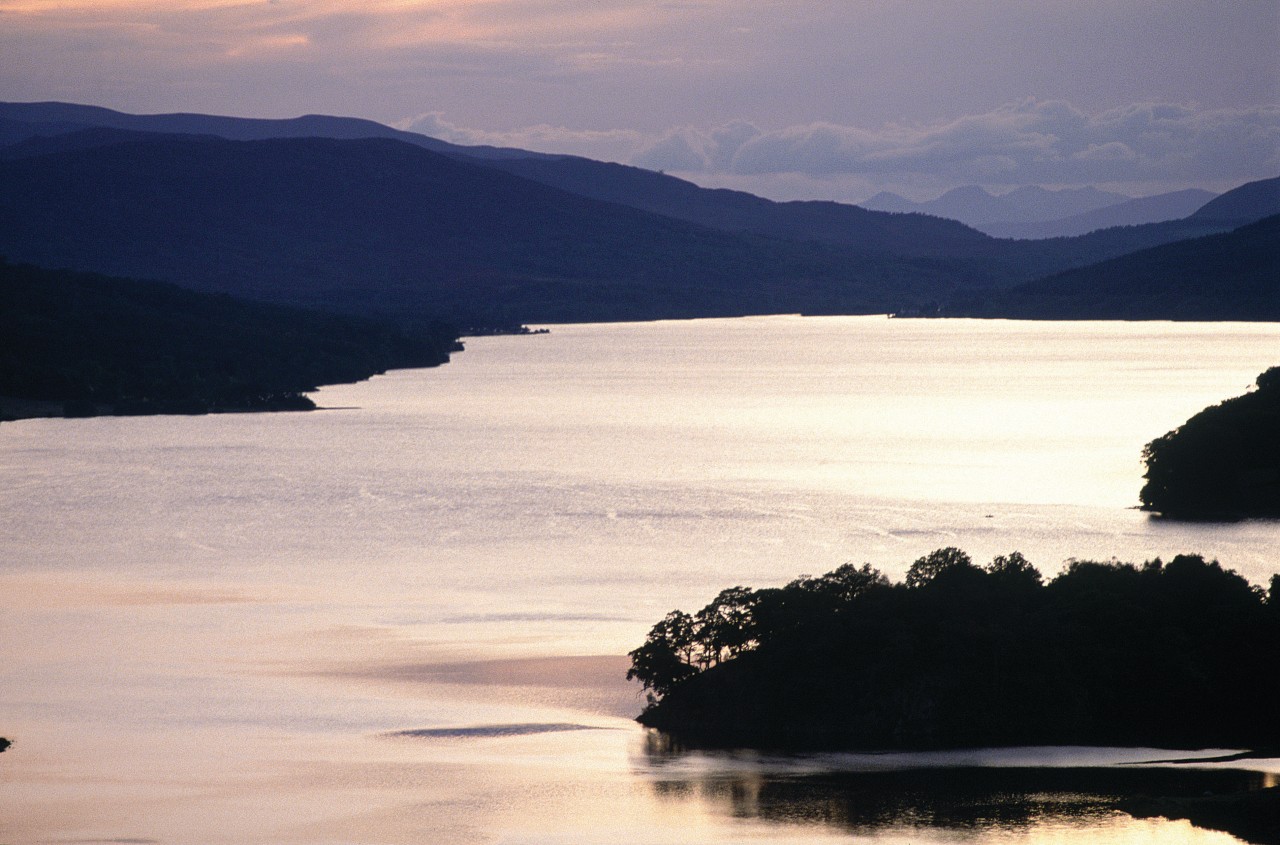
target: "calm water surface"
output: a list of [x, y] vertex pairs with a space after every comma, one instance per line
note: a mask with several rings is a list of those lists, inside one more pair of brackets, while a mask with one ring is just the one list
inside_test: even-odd
[[1185, 526], [1154, 521], [1136, 511], [1141, 446], [1205, 406], [1244, 391], [1264, 368], [1280, 362], [1280, 325], [1024, 323], [779, 317], [738, 320], [556, 327], [550, 336], [477, 338], [450, 365], [319, 391], [319, 414], [30, 421], [0, 425], [0, 583], [10, 600], [0, 623], [0, 733], [17, 741], [0, 759], [0, 842], [302, 843], [935, 842], [1233, 842], [1172, 822], [1137, 822], [1106, 809], [1104, 798], [1159, 787], [1170, 793], [1273, 784], [1280, 761], [1241, 770], [1115, 767], [1166, 756], [1155, 750], [1033, 749], [960, 755], [833, 755], [683, 754], [633, 726], [641, 699], [623, 680], [626, 653], [667, 609], [695, 609], [728, 584], [769, 585], [867, 560], [898, 578], [919, 554], [950, 544], [983, 560], [1018, 548], [1049, 574], [1070, 557], [1138, 559], [1193, 551], [1216, 557], [1260, 584], [1278, 567], [1276, 523]]

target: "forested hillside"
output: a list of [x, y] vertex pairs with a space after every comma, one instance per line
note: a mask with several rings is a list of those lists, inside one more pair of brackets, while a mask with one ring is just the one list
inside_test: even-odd
[[315, 406], [303, 393], [324, 384], [358, 381], [393, 367], [434, 366], [445, 362], [458, 345], [450, 327], [424, 324], [411, 331], [372, 321], [239, 301], [226, 296], [199, 294], [168, 285], [0, 262], [0, 416], [114, 413], [198, 413], [233, 410], [307, 409]]

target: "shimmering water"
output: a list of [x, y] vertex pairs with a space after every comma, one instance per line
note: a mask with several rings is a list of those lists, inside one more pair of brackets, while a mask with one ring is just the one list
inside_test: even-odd
[[[1070, 557], [1136, 559], [1199, 551], [1261, 583], [1279, 567], [1276, 523], [1186, 526], [1151, 520], [1136, 510], [1141, 446], [1206, 405], [1239, 393], [1280, 357], [1280, 327], [1267, 325], [1020, 323], [781, 317], [739, 320], [555, 327], [552, 335], [475, 339], [450, 365], [321, 390], [319, 414], [29, 421], [0, 426], [0, 584], [9, 600], [0, 622], [0, 733], [17, 741], [0, 759], [0, 841], [660, 843], [846, 841], [1230, 841], [1174, 822], [1137, 822], [1106, 809], [1104, 798], [1143, 786], [1111, 775], [1027, 777], [1158, 758], [1150, 752], [1038, 749], [970, 757], [842, 755], [796, 758], [676, 753], [632, 725], [641, 700], [622, 680], [626, 653], [669, 608], [695, 609], [731, 583], [763, 586], [865, 560], [898, 577], [919, 554], [957, 544], [982, 561], [1018, 548], [1049, 574]], [[1250, 773], [1187, 773], [1191, 790], [1265, 783], [1280, 763], [1263, 761]], [[974, 778], [974, 765], [1020, 772], [1011, 780]]]

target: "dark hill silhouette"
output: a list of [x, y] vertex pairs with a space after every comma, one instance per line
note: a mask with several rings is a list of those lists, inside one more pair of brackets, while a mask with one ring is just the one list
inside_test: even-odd
[[869, 253], [932, 259], [961, 288], [1006, 287], [1164, 243], [1224, 230], [1231, 227], [1214, 220], [1176, 221], [1106, 229], [1078, 237], [1019, 242], [995, 239], [955, 221], [920, 213], [877, 212], [842, 203], [812, 201], [776, 202], [738, 191], [703, 188], [673, 177], [638, 168], [567, 156], [532, 160], [516, 158], [490, 163], [495, 167], [577, 194], [626, 205], [726, 231], [762, 234], [773, 238], [817, 242], [852, 248]]
[[1274, 368], [1258, 376], [1256, 390], [1201, 411], [1179, 427], [1149, 443], [1144, 451], [1147, 482], [1140, 493], [1143, 509], [1174, 518], [1200, 520], [1229, 520], [1252, 517], [1280, 518], [1280, 413], [1280, 368]]
[[[312, 115], [283, 121], [188, 114], [130, 115], [96, 107], [59, 103], [0, 103], [0, 121], [44, 121], [49, 134], [63, 134], [85, 126], [142, 132], [195, 134], [245, 140], [286, 137], [391, 138], [470, 162], [493, 166], [577, 195], [623, 205], [725, 231], [754, 233], [787, 240], [814, 241], [876, 254], [936, 259], [935, 270], [959, 286], [1008, 286], [1169, 241], [1229, 229], [1231, 225], [1209, 220], [1165, 228], [1140, 227], [1110, 230], [1101, 236], [1031, 244], [1004, 244], [950, 221], [920, 214], [889, 215], [835, 202], [774, 202], [742, 192], [702, 188], [664, 174], [571, 156], [556, 156], [509, 148], [460, 146], [360, 119]], [[1111, 201], [1112, 196], [1092, 189], [1050, 192], [1030, 185], [997, 199], [972, 187], [1008, 214], [1049, 215]], [[37, 153], [41, 142], [37, 141], [10, 151], [9, 156]], [[27, 123], [28, 134], [40, 128]], [[958, 197], [965, 188], [949, 193]]]
[[54, 121], [47, 121], [36, 124], [25, 121], [13, 119], [5, 116], [9, 104], [0, 103], [0, 148], [26, 141], [35, 137], [48, 137], [80, 131], [88, 127], [84, 124], [73, 123], [71, 124]]
[[748, 232], [801, 241], [809, 240], [854, 247], [870, 252], [915, 256], [956, 256], [985, 255], [991, 250], [991, 239], [957, 222], [921, 215], [898, 215], [870, 212], [856, 206], [832, 202], [776, 202], [736, 190], [703, 188], [684, 180], [640, 168], [573, 157], [531, 159], [512, 159], [492, 163], [497, 168], [584, 196], [625, 205], [727, 231]]
[[1123, 226], [1133, 226], [1181, 219], [1193, 214], [1218, 195], [1199, 189], [1189, 189], [1134, 199], [1059, 219], [1041, 222], [1009, 222], [982, 224], [978, 229], [998, 238], [1037, 239], [1083, 235], [1097, 230]]
[[[262, 119], [192, 114], [133, 115], [99, 107], [58, 102], [0, 103], [0, 140], [32, 142], [7, 154], [9, 158], [39, 152], [47, 139], [92, 127], [150, 134], [204, 135], [236, 140], [312, 137], [343, 139], [390, 138], [452, 156], [479, 159], [521, 176], [583, 196], [629, 206], [728, 231], [746, 231], [782, 237], [855, 245], [864, 250], [908, 254], [951, 254], [956, 248], [986, 243], [986, 239], [963, 226], [923, 216], [889, 218], [852, 205], [827, 202], [777, 203], [739, 191], [707, 189], [652, 171], [573, 156], [551, 155], [516, 149], [458, 145], [362, 119], [316, 115], [287, 119]], [[94, 136], [84, 136], [76, 144], [86, 147]], [[95, 136], [105, 141], [112, 136]]]
[[[6, 146], [0, 147], [0, 160], [15, 160], [57, 153], [91, 149], [123, 143], [167, 139], [174, 133], [160, 133], [121, 129], [110, 127], [91, 127], [70, 129], [53, 133], [27, 136]], [[191, 135], [186, 137], [207, 139], [217, 137], [213, 135]]]
[[448, 316], [469, 324], [700, 316], [793, 311], [871, 313], [950, 290], [953, 279], [934, 266], [817, 245], [725, 233], [627, 207], [595, 201], [394, 140], [279, 139], [246, 143], [177, 135], [28, 157], [0, 164], [0, 251], [33, 263], [157, 279], [264, 300], [366, 313]]
[[[1009, 287], [1158, 245], [1226, 230], [1236, 224], [1209, 216], [1096, 231], [1080, 237], [1027, 241], [997, 240], [950, 221], [918, 214], [888, 214], [830, 202], [775, 202], [736, 191], [706, 189], [659, 173], [572, 157], [496, 148], [462, 147], [364, 120], [323, 116], [268, 120], [186, 114], [134, 115], [65, 103], [0, 104], [0, 156], [16, 186], [0, 186], [0, 203], [12, 224], [0, 230], [0, 246], [19, 258], [106, 272], [148, 276], [286, 301], [369, 312], [442, 308], [463, 323], [501, 325], [528, 321], [730, 315], [767, 312], [856, 313], [887, 311], [935, 313], [940, 302], [975, 303], [964, 291]], [[262, 147], [212, 147], [214, 137], [302, 144], [295, 161], [275, 147], [276, 165]], [[372, 150], [370, 136], [440, 153], [447, 161]], [[110, 148], [129, 143], [157, 145], [155, 161], [132, 161]], [[203, 144], [187, 165], [165, 149], [168, 144]], [[315, 135], [347, 139], [348, 146], [319, 151]], [[1053, 193], [1030, 189], [1013, 193], [1032, 205]], [[239, 197], [243, 213], [230, 209], [228, 197]], [[136, 145], [130, 155], [150, 156]]]
[[0, 259], [0, 416], [112, 413], [201, 413], [213, 410], [291, 410], [315, 407], [302, 393], [326, 384], [360, 380], [393, 367], [421, 367], [443, 364], [457, 345], [454, 332], [444, 325], [421, 325], [411, 332], [368, 320], [317, 313], [193, 292], [171, 285], [11, 264]]
[[1280, 320], [1280, 214], [1229, 232], [1162, 245], [1083, 268], [1069, 271], [1000, 292], [988, 292], [980, 303], [957, 303], [949, 312], [958, 315], [1032, 319]]
[[[992, 249], [990, 239], [957, 223], [916, 215], [905, 217], [871, 213], [852, 205], [820, 202], [777, 203], [739, 191], [704, 189], [688, 182], [651, 171], [572, 156], [557, 156], [505, 148], [460, 146], [359, 119], [313, 116], [284, 120], [251, 119], [191, 114], [131, 115], [95, 107], [60, 103], [0, 104], [0, 120], [25, 121], [10, 133], [10, 146], [0, 150], [0, 158], [20, 158], [50, 152], [108, 144], [134, 137], [176, 134], [220, 137], [233, 140], [310, 137], [346, 139], [391, 138], [464, 160], [476, 161], [577, 195], [619, 204], [729, 232], [746, 232], [793, 240], [815, 241], [856, 248], [861, 252], [910, 256], [987, 258]], [[978, 262], [963, 271], [971, 279], [985, 280], [986, 265]]]
[[[457, 146], [419, 135], [391, 130], [373, 122], [335, 118], [262, 121], [192, 115], [139, 117], [103, 110], [111, 123], [86, 129], [73, 124], [56, 124], [47, 134], [27, 134], [0, 150], [0, 159], [16, 159], [137, 140], [158, 139], [173, 134], [241, 140], [294, 137], [325, 137], [343, 139], [386, 137], [405, 141], [461, 160], [474, 161], [580, 196], [627, 206], [724, 231], [753, 233], [794, 240], [823, 242], [856, 248], [863, 252], [912, 256], [987, 255], [991, 249], [990, 239], [956, 222], [918, 215], [888, 215], [868, 212], [855, 206], [826, 202], [778, 203], [740, 191], [701, 188], [689, 182], [645, 169], [569, 156], [553, 156], [506, 149], [501, 157], [484, 155], [485, 148]], [[25, 124], [32, 131], [39, 127]]]
[[1248, 183], [1225, 193], [1207, 203], [1192, 215], [1193, 219], [1216, 221], [1238, 225], [1280, 213], [1280, 177]]
[[322, 137], [340, 139], [390, 138], [445, 154], [469, 156], [473, 158], [538, 157], [543, 155], [524, 150], [483, 146], [460, 146], [420, 134], [399, 130], [365, 119], [320, 115], [308, 115], [285, 119], [264, 119], [184, 113], [134, 115], [94, 106], [56, 102], [0, 103], [0, 138], [12, 143], [40, 136], [48, 137], [91, 128], [105, 128], [152, 134], [202, 135], [236, 140]]
[[[459, 146], [364, 120], [313, 115], [283, 121], [188, 114], [129, 115], [95, 107], [61, 103], [0, 103], [0, 138], [18, 138], [0, 156], [12, 158], [115, 142], [126, 137], [108, 132], [183, 133], [239, 139], [312, 136], [352, 139], [376, 137], [398, 140], [474, 164], [492, 167], [586, 198], [609, 202], [730, 233], [763, 235], [771, 239], [838, 247], [821, 261], [833, 263], [865, 269], [867, 255], [907, 259], [912, 268], [890, 270], [879, 289], [893, 289], [894, 296], [851, 298], [844, 294], [794, 292], [772, 302], [783, 311], [866, 310], [872, 298], [896, 309], [940, 301], [952, 288], [1005, 287], [1163, 243], [1232, 228], [1230, 224], [1208, 219], [1110, 229], [1082, 237], [1029, 242], [1001, 242], [951, 221], [919, 214], [893, 215], [833, 202], [775, 202], [738, 191], [705, 189], [660, 173], [570, 156], [554, 156], [513, 149]], [[1052, 192], [1026, 187], [999, 199], [1031, 213], [1066, 202], [1089, 205], [1109, 200], [1098, 191]], [[929, 279], [921, 288], [902, 281], [921, 272]], [[741, 308], [723, 313], [759, 310], [759, 301], [746, 300]], [[608, 308], [592, 312], [599, 318], [612, 319]], [[507, 275], [499, 260], [492, 276]], [[616, 318], [635, 316], [635, 311], [618, 312]], [[708, 253], [700, 263], [714, 262]], [[781, 247], [795, 253], [795, 244]]]

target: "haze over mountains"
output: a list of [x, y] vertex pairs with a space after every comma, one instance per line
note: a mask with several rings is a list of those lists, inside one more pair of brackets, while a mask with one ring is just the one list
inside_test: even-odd
[[[0, 254], [37, 264], [163, 280], [203, 290], [354, 313], [501, 325], [517, 322], [638, 319], [789, 312], [830, 313], [935, 312], [952, 301], [973, 302], [972, 293], [1010, 288], [1159, 245], [1234, 229], [1280, 211], [1274, 179], [1242, 187], [1177, 220], [1101, 230], [1073, 239], [1001, 240], [952, 220], [914, 213], [890, 213], [830, 202], [775, 202], [738, 191], [710, 190], [653, 171], [579, 158], [488, 147], [462, 147], [362, 120], [319, 116], [282, 120], [256, 120], [200, 115], [138, 116], [70, 104], [0, 104]], [[1130, 205], [1091, 188], [1060, 197], [1036, 187], [1014, 192], [1028, 214], [1049, 214], [1059, 198], [1086, 207], [1081, 216]], [[1200, 195], [1179, 191], [1185, 207]]]
[[978, 185], [956, 187], [931, 201], [916, 203], [892, 193], [883, 192], [862, 203], [864, 208], [899, 213], [917, 212], [956, 219], [971, 225], [1000, 221], [1022, 220], [1028, 222], [1042, 222], [1094, 210], [1131, 199], [1119, 193], [1102, 191], [1091, 186], [1076, 189], [1049, 190], [1036, 186], [1024, 186], [1002, 195], [994, 195]]
[[1026, 186], [1005, 194], [993, 195], [978, 185], [954, 189], [931, 201], [915, 202], [885, 191], [860, 204], [867, 209], [900, 213], [923, 213], [956, 220], [998, 238], [1038, 239], [1082, 235], [1099, 229], [1154, 223], [1185, 218], [1218, 195], [1201, 189], [1189, 189], [1146, 197], [1134, 198], [1093, 188], [1049, 190], [1035, 186]]

